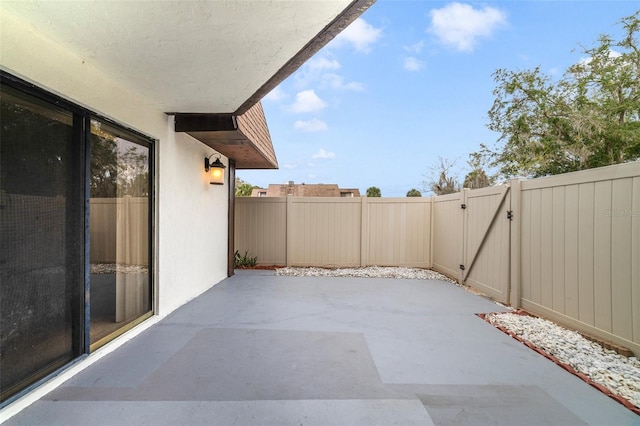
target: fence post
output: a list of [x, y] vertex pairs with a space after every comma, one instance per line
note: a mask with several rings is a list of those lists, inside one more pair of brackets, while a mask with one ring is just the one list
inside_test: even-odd
[[293, 220], [292, 213], [293, 197], [290, 193], [286, 197], [286, 207], [285, 211], [286, 221], [286, 245], [285, 250], [286, 266], [288, 267], [292, 266], [291, 251], [290, 249], [293, 245]]
[[521, 286], [521, 273], [520, 269], [521, 263], [521, 246], [520, 242], [521, 230], [521, 182], [517, 179], [510, 180], [511, 202], [510, 209], [512, 213], [512, 218], [509, 229], [510, 237], [510, 256], [509, 263], [510, 267], [509, 294], [508, 304], [515, 308], [520, 308]]
[[367, 196], [361, 196], [361, 233], [360, 256], [360, 267], [364, 267], [368, 266], [369, 242], [369, 233], [370, 229], [369, 218], [369, 205]]
[[429, 227], [429, 268], [433, 268], [434, 248], [434, 221], [435, 223], [434, 217], [435, 211], [434, 204], [435, 197], [431, 196], [428, 200], [429, 200], [429, 222], [430, 220]]
[[[466, 213], [467, 203], [468, 205], [467, 198], [470, 188], [464, 188], [459, 192], [460, 196], [460, 206], [463, 210], [462, 215], [462, 240], [461, 247], [462, 251], [461, 256], [461, 265], [464, 265], [464, 267], [468, 267], [466, 258], [467, 250], [468, 217]], [[458, 282], [463, 285], [465, 277], [464, 271], [461, 267], [460, 272], [460, 276]]]

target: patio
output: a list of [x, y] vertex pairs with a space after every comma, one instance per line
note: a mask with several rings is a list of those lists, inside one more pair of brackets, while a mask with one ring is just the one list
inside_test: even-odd
[[35, 424], [85, 425], [188, 424], [288, 425], [459, 424], [502, 424], [507, 425], [640, 424], [640, 417], [520, 343], [490, 326], [474, 314], [503, 310], [499, 305], [447, 282], [416, 280], [299, 277], [278, 277], [271, 271], [240, 271], [228, 278], [98, 361], [6, 422], [10, 425]]

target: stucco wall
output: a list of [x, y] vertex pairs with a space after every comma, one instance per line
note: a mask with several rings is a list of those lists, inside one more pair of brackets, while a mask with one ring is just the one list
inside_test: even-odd
[[[159, 196], [159, 218], [160, 314], [165, 315], [188, 300], [203, 292], [226, 277], [227, 258], [228, 200], [227, 202], [228, 181], [222, 186], [210, 184], [204, 171], [204, 158], [213, 152], [210, 148], [187, 135], [173, 132], [173, 117], [167, 121], [166, 140], [160, 141], [159, 166], [160, 187]], [[227, 164], [227, 160], [222, 158], [223, 163]]]
[[186, 134], [176, 134], [173, 130], [173, 118], [131, 91], [127, 91], [89, 59], [82, 59], [3, 11], [0, 15], [0, 67], [5, 71], [133, 129], [156, 139], [156, 248], [156, 314], [165, 315], [226, 277], [227, 193], [228, 182], [223, 186], [208, 185], [203, 167], [203, 158], [215, 152]]

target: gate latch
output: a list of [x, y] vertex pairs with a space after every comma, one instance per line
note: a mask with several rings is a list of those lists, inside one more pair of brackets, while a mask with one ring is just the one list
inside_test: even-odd
[[513, 220], [513, 212], [512, 210], [508, 210], [507, 213], [507, 219], [509, 220]]
[[459, 265], [460, 270], [464, 270], [463, 271], [465, 270], [465, 266], [462, 264]]
[[462, 209], [466, 209], [466, 204], [461, 204], [460, 207]]

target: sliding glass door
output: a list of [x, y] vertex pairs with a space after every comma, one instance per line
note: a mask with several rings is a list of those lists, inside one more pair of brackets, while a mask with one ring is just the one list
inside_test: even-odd
[[125, 130], [95, 118], [91, 123], [90, 221], [91, 261], [90, 289], [91, 299], [91, 344], [93, 348], [105, 342], [116, 333], [120, 333], [131, 323], [151, 312], [150, 268], [150, 146], [149, 141]]
[[83, 350], [84, 326], [84, 231], [83, 182], [84, 146], [77, 130], [82, 117], [75, 113], [9, 87], [1, 86], [0, 98], [2, 122], [0, 128], [0, 385], [3, 400], [81, 354]]
[[78, 357], [102, 345], [152, 314], [152, 259], [153, 140], [93, 114], [89, 111], [0, 72], [0, 404], [4, 404], [41, 379]]

